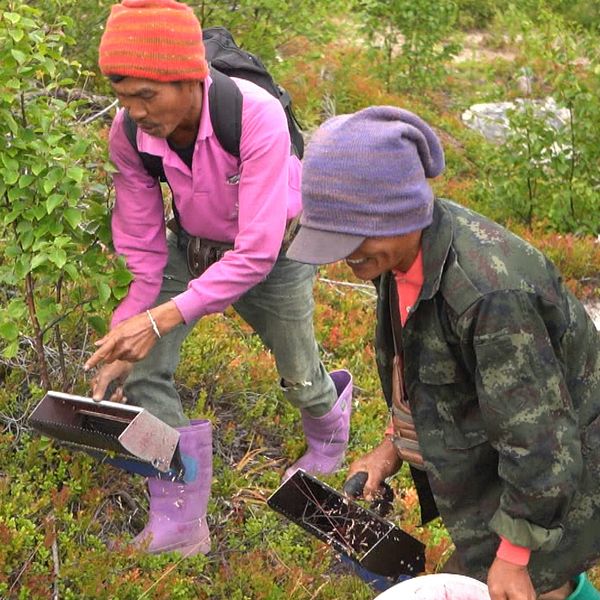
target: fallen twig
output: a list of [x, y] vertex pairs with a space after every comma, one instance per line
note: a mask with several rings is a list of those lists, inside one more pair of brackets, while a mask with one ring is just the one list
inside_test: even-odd
[[114, 107], [118, 105], [119, 100], [114, 100], [112, 103], [100, 111], [82, 121], [82, 125], [86, 125], [101, 117], [103, 115], [109, 111]]
[[59, 555], [58, 550], [57, 537], [55, 536], [51, 546], [54, 569], [53, 567], [54, 578], [53, 593], [52, 600], [59, 600], [59, 589], [58, 587], [60, 574], [59, 565]]
[[376, 298], [377, 295], [372, 284], [364, 284], [333, 280], [323, 277], [319, 277], [318, 280], [325, 283], [336, 286], [344, 287], [348, 287], [356, 290], [372, 298]]

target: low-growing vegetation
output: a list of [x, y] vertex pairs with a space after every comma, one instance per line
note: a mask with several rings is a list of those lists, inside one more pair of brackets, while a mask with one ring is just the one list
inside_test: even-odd
[[[111, 3], [86, 0], [3, 0], [0, 9], [0, 271], [0, 598], [120, 599], [156, 598], [299, 599], [372, 598], [377, 594], [343, 564], [331, 549], [271, 511], [264, 501], [278, 486], [283, 469], [304, 451], [299, 415], [280, 396], [272, 358], [245, 324], [231, 310], [203, 319], [186, 342], [177, 381], [189, 417], [209, 418], [214, 424], [214, 481], [208, 514], [214, 545], [211, 554], [182, 561], [178, 555], [149, 556], [131, 551], [125, 542], [142, 529], [148, 508], [143, 482], [35, 434], [27, 424], [29, 414], [48, 388], [87, 395], [89, 385], [82, 368], [116, 303], [125, 293], [131, 277], [111, 248], [108, 221], [113, 196], [105, 147], [113, 100], [96, 67], [96, 46]], [[242, 45], [262, 56], [291, 95], [307, 134], [327, 117], [375, 104], [396, 104], [423, 115], [437, 130], [446, 149], [447, 170], [435, 185], [437, 193], [492, 216], [544, 251], [559, 267], [572, 290], [585, 300], [600, 297], [600, 43], [600, 14], [592, 0], [524, 0], [518, 3], [484, 0], [404, 1], [346, 0], [287, 3], [265, 0], [233, 2], [190, 2], [205, 26], [228, 25]], [[373, 359], [374, 290], [352, 279], [343, 264], [321, 268], [316, 285], [316, 331], [327, 368], [349, 368], [356, 382], [349, 462], [378, 443], [387, 418]], [[461, 114], [473, 104], [521, 99], [553, 98], [571, 117], [557, 131], [530, 106], [509, 114], [511, 132], [503, 143], [489, 141], [463, 124]], [[417, 500], [406, 471], [390, 482], [396, 493], [394, 521], [427, 543], [427, 571], [435, 571], [451, 552], [451, 543], [440, 522], [419, 528]], [[340, 489], [344, 472], [326, 480]], [[526, 96], [516, 80], [526, 74]], [[590, 575], [600, 585], [600, 572]]]

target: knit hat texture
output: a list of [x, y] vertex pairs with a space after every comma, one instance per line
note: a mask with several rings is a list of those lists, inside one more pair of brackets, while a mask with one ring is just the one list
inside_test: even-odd
[[328, 120], [315, 132], [308, 146], [303, 162], [302, 192], [303, 206], [300, 231], [287, 253], [290, 258], [315, 264], [323, 264], [344, 258], [353, 252], [365, 238], [404, 235], [423, 229], [431, 224], [433, 209], [433, 192], [427, 180], [440, 174], [445, 166], [443, 149], [437, 136], [426, 122], [409, 111], [390, 106], [374, 106], [349, 115], [338, 116]]
[[102, 73], [107, 76], [116, 75], [147, 79], [163, 82], [191, 80], [202, 80], [208, 75], [208, 70], [200, 23], [190, 7], [175, 0], [124, 0], [112, 7], [99, 48], [99, 65]]

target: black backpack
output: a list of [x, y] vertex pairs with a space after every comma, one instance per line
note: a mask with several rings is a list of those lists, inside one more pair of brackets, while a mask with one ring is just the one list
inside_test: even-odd
[[[221, 146], [229, 153], [239, 158], [242, 122], [242, 111], [243, 97], [236, 84], [231, 80], [232, 76], [249, 80], [266, 90], [281, 102], [286, 114], [291, 141], [291, 153], [302, 159], [304, 148], [304, 142], [300, 126], [293, 113], [291, 99], [287, 91], [275, 82], [260, 59], [256, 56], [239, 48], [228, 30], [223, 27], [213, 27], [203, 30], [203, 39], [205, 47], [206, 59], [209, 63], [213, 82], [209, 90], [209, 109], [212, 126]], [[136, 143], [137, 126], [127, 112], [124, 121], [125, 133], [133, 148], [138, 152], [147, 171], [162, 181], [166, 181], [161, 157], [139, 151]]]

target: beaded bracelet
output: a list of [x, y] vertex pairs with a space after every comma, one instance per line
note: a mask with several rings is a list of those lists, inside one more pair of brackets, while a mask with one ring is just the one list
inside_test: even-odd
[[146, 310], [146, 313], [151, 323], [152, 328], [158, 339], [161, 339], [161, 335], [156, 322], [151, 313], [150, 310]]

